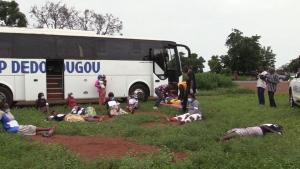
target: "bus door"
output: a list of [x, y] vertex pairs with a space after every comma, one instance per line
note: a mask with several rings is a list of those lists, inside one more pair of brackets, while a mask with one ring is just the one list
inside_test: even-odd
[[63, 59], [47, 59], [46, 64], [47, 82], [47, 99], [52, 100], [63, 100], [64, 98], [64, 63]]
[[153, 74], [154, 88], [155, 88], [163, 84], [170, 84], [172, 89], [173, 91], [174, 89], [174, 94], [177, 94], [177, 84], [179, 80], [179, 78], [181, 74], [181, 68], [180, 59], [178, 58], [177, 51], [175, 46], [171, 46], [161, 49], [151, 49], [152, 56], [153, 62], [153, 68], [154, 76]]
[[[45, 72], [46, 66], [46, 60], [44, 59], [28, 59], [30, 60], [26, 60], [26, 64], [24, 61], [22, 68], [24, 73], [25, 89], [25, 100], [28, 101], [32, 101], [37, 99], [38, 93], [43, 92], [45, 95], [46, 93], [46, 70]], [[25, 66], [23, 66], [27, 64], [29, 65]]]
[[[159, 86], [164, 84], [168, 84], [168, 79], [165, 71], [167, 67], [166, 62], [166, 51], [163, 49], [150, 49], [151, 57], [152, 55], [153, 65], [153, 89], [154, 89]], [[155, 96], [155, 93], [154, 94]]]

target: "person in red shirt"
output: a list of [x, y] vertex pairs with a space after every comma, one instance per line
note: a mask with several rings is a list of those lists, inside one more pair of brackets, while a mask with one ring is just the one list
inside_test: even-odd
[[106, 80], [106, 76], [104, 75], [99, 75], [98, 78], [95, 83], [95, 87], [96, 87], [99, 94], [99, 105], [105, 105], [106, 99], [105, 100], [106, 92], [106, 85], [107, 81]]
[[67, 98], [66, 101], [67, 106], [71, 109], [76, 106], [77, 106], [77, 103], [74, 97], [73, 98], [73, 93], [69, 93]]

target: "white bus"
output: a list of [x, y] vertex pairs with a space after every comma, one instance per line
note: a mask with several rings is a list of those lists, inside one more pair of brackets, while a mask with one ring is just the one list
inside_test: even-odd
[[72, 92], [77, 99], [91, 99], [98, 98], [98, 94], [94, 84], [99, 74], [104, 74], [107, 78], [107, 93], [111, 91], [118, 97], [127, 97], [130, 92], [138, 91], [140, 99], [146, 100], [150, 96], [155, 96], [154, 91], [155, 87], [172, 82], [177, 82], [181, 74], [181, 64], [178, 52], [177, 47], [184, 47], [189, 55], [191, 50], [186, 46], [169, 41], [138, 39], [128, 39], [121, 37], [107, 37], [95, 35], [90, 32], [41, 29], [15, 28], [0, 28], [0, 95], [5, 96], [9, 104], [19, 101], [35, 101], [39, 92], [43, 92], [48, 100], [62, 100], [66, 97], [68, 93]]

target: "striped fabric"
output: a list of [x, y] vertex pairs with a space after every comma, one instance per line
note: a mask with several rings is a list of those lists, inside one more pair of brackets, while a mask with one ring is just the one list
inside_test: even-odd
[[279, 82], [279, 78], [277, 74], [271, 74], [267, 76], [267, 83], [268, 91], [275, 92], [276, 92], [277, 86], [277, 85]]

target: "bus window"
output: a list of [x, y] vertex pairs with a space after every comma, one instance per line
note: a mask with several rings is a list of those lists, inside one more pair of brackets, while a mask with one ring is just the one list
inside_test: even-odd
[[69, 58], [86, 59], [95, 58], [95, 45], [94, 40], [93, 40], [89, 38], [86, 39], [82, 38], [69, 37], [65, 37], [63, 38], [59, 38], [57, 41], [58, 56], [61, 58]]
[[11, 42], [11, 35], [2, 34], [0, 37], [0, 56], [6, 58], [10, 58], [11, 56], [12, 45]]

